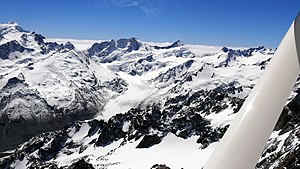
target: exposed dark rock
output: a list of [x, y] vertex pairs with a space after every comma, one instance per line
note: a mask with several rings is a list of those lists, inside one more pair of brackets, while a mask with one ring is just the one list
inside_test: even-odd
[[109, 42], [107, 41], [99, 43], [94, 43], [91, 48], [90, 47], [87, 51], [89, 56], [93, 56], [102, 57], [107, 56], [113, 52], [115, 49], [116, 51], [116, 44], [114, 40], [112, 40]]
[[230, 50], [226, 47], [223, 47], [221, 50], [224, 52], [228, 52]]
[[34, 51], [34, 49], [32, 49], [26, 48], [21, 45], [15, 40], [11, 41], [10, 41], [4, 44], [0, 45], [0, 59], [9, 59], [9, 54], [10, 54], [17, 51], [21, 53], [25, 51], [30, 52]]
[[64, 45], [64, 48], [71, 50], [73, 50], [75, 48], [73, 44], [72, 43], [68, 41], [68, 43], [67, 41]]
[[271, 59], [271, 58], [268, 59], [255, 64], [253, 65], [261, 66], [261, 70], [264, 70], [268, 62], [269, 63]]
[[45, 45], [44, 45], [40, 48], [42, 48], [41, 54], [46, 54], [50, 52], [51, 51], [60, 51], [62, 52], [75, 49], [74, 45], [70, 42], [69, 41], [64, 44], [59, 44], [55, 42], [46, 42]]
[[122, 93], [126, 91], [127, 90], [127, 86], [128, 86], [127, 82], [120, 78], [117, 78], [113, 79], [114, 80], [104, 82], [103, 85], [104, 86], [109, 89], [118, 93]]
[[151, 169], [172, 169], [168, 167], [164, 164], [156, 164], [152, 166]]
[[128, 39], [121, 39], [117, 40], [117, 48], [119, 48], [123, 49], [127, 47], [127, 50], [125, 51], [130, 52], [135, 50], [139, 50], [139, 48], [140, 48], [142, 44], [139, 42], [138, 42], [136, 38], [132, 38]]
[[140, 64], [145, 61], [149, 62], [153, 62], [154, 60], [153, 56], [151, 55], [150, 55], [145, 58], [140, 59], [136, 62]]
[[123, 49], [127, 47], [129, 40], [124, 38], [122, 39], [117, 40], [117, 48], [119, 48]]
[[247, 57], [252, 56], [252, 53], [256, 51], [264, 50], [265, 48], [264, 46], [260, 46], [256, 48], [251, 48], [243, 50], [238, 49], [236, 50], [230, 49], [226, 47], [224, 47], [221, 49], [222, 51], [227, 53], [228, 51], [228, 57], [232, 57], [234, 55], [242, 56]]
[[69, 167], [67, 168], [70, 169], [95, 169], [92, 164], [91, 164], [87, 162], [83, 159], [80, 160], [73, 164]]
[[105, 146], [112, 143], [112, 142], [125, 137], [126, 133], [122, 130], [123, 125], [126, 120], [126, 116], [125, 114], [125, 119], [123, 114], [117, 114], [114, 118], [109, 119], [109, 120], [102, 130], [95, 144], [97, 146]]
[[189, 60], [185, 62], [184, 63], [172, 68], [156, 77], [154, 80], [158, 82], [164, 82], [165, 84], [169, 84], [166, 82], [171, 82], [175, 81], [176, 84], [178, 82], [176, 78], [183, 78], [183, 77], [185, 74], [185, 69], [189, 69], [192, 65], [194, 62], [193, 60]]
[[46, 42], [45, 44], [49, 49], [50, 50], [58, 50], [63, 46], [58, 44], [59, 43], [53, 42]]
[[26, 85], [28, 84], [24, 83], [24, 79], [21, 79], [17, 77], [13, 77], [12, 79], [11, 77], [3, 88], [4, 89], [11, 89], [15, 87], [19, 84], [23, 84]]
[[154, 60], [153, 56], [151, 55], [148, 56], [144, 59], [149, 62], [153, 62]]
[[44, 43], [44, 41], [45, 37], [40, 34], [33, 33], [34, 37], [34, 39], [37, 43], [38, 41], [38, 45], [43, 45]]
[[161, 137], [156, 134], [152, 135], [147, 135], [143, 137], [142, 141], [138, 144], [136, 148], [148, 148], [156, 144], [158, 144], [162, 141], [163, 137]]
[[161, 46], [163, 47], [158, 46], [154, 46], [153, 45], [154, 49], [160, 50], [158, 49], [169, 49], [182, 46], [184, 45], [182, 41], [178, 40], [176, 41], [172, 44], [168, 46]]
[[[138, 42], [136, 38], [132, 38], [128, 39], [121, 39], [117, 40], [117, 43], [115, 40], [111, 40], [110, 42], [107, 41], [99, 43], [94, 43], [92, 46], [92, 47], [87, 50], [87, 55], [91, 57], [96, 57], [103, 63], [109, 63], [119, 59], [120, 56], [121, 58], [122, 54], [123, 53], [127, 53], [132, 51], [139, 50], [142, 45], [140, 42]], [[121, 53], [121, 54], [109, 55], [111, 54], [118, 49]], [[123, 49], [127, 48], [126, 49], [126, 50]], [[121, 51], [119, 50], [120, 48], [121, 50]]]
[[256, 48], [250, 48], [242, 50], [238, 49], [236, 50], [225, 47], [224, 46], [221, 50], [226, 53], [227, 53], [227, 57], [225, 61], [221, 62], [219, 66], [226, 66], [224, 67], [228, 66], [229, 62], [236, 60], [237, 57], [248, 57], [252, 56], [252, 53], [255, 52], [264, 52], [266, 50], [264, 46], [260, 46]]
[[68, 137], [67, 133], [63, 132], [59, 132], [54, 138], [51, 142], [50, 144], [49, 144], [45, 147], [39, 149], [38, 153], [42, 161], [47, 161], [56, 156], [57, 153], [63, 148], [65, 143], [66, 143]]
[[295, 128], [295, 126], [292, 126], [290, 125], [297, 124], [297, 121], [300, 120], [300, 114], [299, 116], [300, 108], [300, 94], [297, 94], [294, 99], [289, 102], [284, 108], [278, 121], [275, 127], [275, 130], [281, 130], [279, 134], [283, 134]]
[[130, 43], [128, 47], [127, 52], [129, 52], [139, 50], [140, 46], [141, 48], [141, 43], [136, 40], [138, 39], [134, 38], [130, 38], [129, 41]]
[[34, 160], [33, 161], [29, 167], [26, 168], [31, 169], [63, 169], [62, 167], [58, 167], [56, 164], [50, 163], [42, 163], [38, 161]]
[[88, 122], [90, 127], [89, 131], [88, 132], [88, 136], [90, 137], [96, 133], [96, 132], [101, 131], [102, 131], [104, 127], [106, 124], [103, 120], [97, 121], [99, 120], [92, 120]]

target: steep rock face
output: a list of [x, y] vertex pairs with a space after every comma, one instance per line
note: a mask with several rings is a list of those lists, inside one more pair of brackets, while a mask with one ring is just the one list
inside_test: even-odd
[[91, 57], [93, 56], [100, 60], [100, 62], [105, 63], [109, 63], [119, 59], [123, 55], [130, 52], [139, 50], [141, 48], [142, 44], [135, 38], [132, 38], [128, 39], [120, 39], [116, 41], [115, 40], [100, 42], [102, 43], [94, 43], [91, 48], [90, 47], [87, 51], [87, 55]]
[[103, 57], [106, 56], [110, 54], [115, 50], [116, 50], [116, 46], [114, 45], [116, 45], [114, 40], [109, 41], [111, 42], [105, 42], [97, 43], [93, 44], [91, 48], [87, 51], [89, 56], [97, 55], [95, 56], [99, 57]]
[[179, 40], [176, 41], [170, 45], [168, 46], [154, 46], [155, 49], [169, 49], [177, 47], [183, 46], [183, 42]]
[[0, 59], [6, 60], [4, 59], [9, 59], [9, 55], [14, 52], [18, 52], [23, 53], [24, 51], [29, 52], [31, 52], [35, 50], [33, 49], [25, 48], [18, 43], [17, 41], [13, 40], [14, 41], [10, 41], [4, 44], [0, 45]]
[[[15, 77], [8, 80], [7, 84], [0, 90], [0, 97], [1, 103], [0, 110], [1, 108], [0, 118], [1, 124], [0, 128], [1, 134], [0, 138], [1, 140], [1, 144], [0, 149], [3, 150], [12, 148], [16, 146], [34, 135], [43, 131], [48, 131], [41, 128], [32, 127], [29, 125], [35, 123], [39, 126], [42, 126], [45, 119], [53, 119], [52, 115], [54, 112], [52, 107], [48, 105], [45, 99], [41, 98], [39, 92], [35, 90], [29, 89], [28, 84], [23, 81], [25, 80]], [[51, 128], [51, 126], [46, 126], [46, 128]], [[59, 127], [63, 127], [60, 124]], [[42, 115], [43, 119], [40, 118]]]
[[131, 38], [129, 39], [119, 39], [117, 42], [117, 47], [122, 49], [127, 48], [127, 50], [125, 51], [130, 52], [139, 50], [139, 48], [140, 48], [142, 44], [139, 42], [138, 42], [136, 38]]

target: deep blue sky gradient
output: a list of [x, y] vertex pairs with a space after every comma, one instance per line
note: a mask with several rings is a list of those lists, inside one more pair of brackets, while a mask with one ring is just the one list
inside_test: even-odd
[[29, 30], [33, 30], [47, 37], [86, 39], [116, 39], [124, 37], [136, 37], [143, 41], [170, 42], [180, 39], [185, 43], [196, 44], [202, 44], [228, 46], [253, 46], [264, 45], [268, 47], [277, 47], [296, 15], [300, 10], [300, 0], [47, 0], [6, 0], [1, 2], [0, 19], [1, 23], [12, 21], [17, 21], [22, 28]]

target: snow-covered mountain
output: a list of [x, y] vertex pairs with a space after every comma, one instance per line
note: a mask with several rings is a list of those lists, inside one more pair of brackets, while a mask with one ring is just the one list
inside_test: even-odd
[[9, 23], [0, 25], [1, 36], [0, 47], [1, 51], [0, 88], [0, 98], [1, 102], [0, 115], [1, 124], [0, 129], [1, 150], [8, 149], [16, 146], [20, 143], [39, 133], [46, 131], [55, 130], [60, 128], [72, 121], [82, 119], [90, 119], [96, 114], [101, 112], [105, 104], [110, 98], [118, 95], [127, 89], [126, 82], [113, 72], [103, 67], [90, 58], [82, 51], [77, 50], [70, 42], [59, 44], [55, 42], [44, 42], [45, 38], [41, 35], [34, 32], [25, 31], [15, 23]]
[[[2, 151], [0, 163], [0, 168], [106, 168], [110, 169], [117, 168], [183, 168], [188, 169], [201, 168], [222, 137], [230, 123], [248, 95], [273, 55], [275, 51], [262, 46], [255, 48], [241, 48], [195, 45], [187, 45], [180, 41], [169, 43], [142, 42], [136, 38], [96, 41], [67, 39], [48, 39], [34, 32], [25, 31], [14, 22], [0, 25], [0, 150]], [[257, 166], [259, 168], [281, 168], [285, 166], [296, 166], [300, 163], [296, 160], [298, 143], [298, 114], [300, 107], [297, 84], [289, 99], [281, 117]]]

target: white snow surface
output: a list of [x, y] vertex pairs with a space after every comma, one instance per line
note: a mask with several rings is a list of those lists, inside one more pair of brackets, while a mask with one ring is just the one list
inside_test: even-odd
[[26, 165], [28, 161], [26, 157], [24, 157], [24, 159], [20, 161], [21, 160], [18, 160], [14, 163], [12, 167], [15, 169], [26, 169]]
[[155, 91], [158, 90], [148, 81], [146, 81], [138, 77], [134, 77], [125, 73], [119, 72], [121, 73], [117, 73], [127, 82], [128, 82], [128, 90], [126, 91], [121, 95], [115, 98], [112, 98], [106, 105], [101, 113], [102, 113], [99, 118], [103, 118], [107, 120], [116, 114], [121, 113], [123, 113], [134, 107], [138, 107], [139, 103], [143, 100], [145, 99]]
[[[192, 137], [188, 139], [183, 139], [176, 136], [170, 133], [163, 140], [160, 144], [151, 147], [146, 149], [139, 149], [135, 148], [141, 139], [122, 145], [121, 141], [117, 141], [107, 146], [103, 147], [97, 147], [89, 146], [84, 152], [80, 153], [76, 152], [70, 155], [62, 154], [64, 153], [59, 154], [53, 162], [55, 162], [61, 166], [66, 166], [71, 165], [74, 159], [86, 157], [88, 154], [88, 160], [94, 167], [98, 168], [106, 166], [110, 169], [130, 168], [132, 169], [151, 168], [155, 164], [165, 164], [172, 168], [183, 168], [188, 169], [201, 168], [206, 162], [218, 143], [211, 143], [208, 147], [204, 149], [200, 149], [200, 145], [196, 143], [197, 137]], [[77, 136], [73, 135], [72, 139]]]

